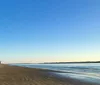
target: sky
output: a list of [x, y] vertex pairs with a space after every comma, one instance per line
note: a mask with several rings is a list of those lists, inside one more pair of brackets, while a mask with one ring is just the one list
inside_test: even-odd
[[12, 63], [25, 62], [29, 63], [40, 62], [57, 62], [82, 61], [99, 61], [100, 59], [100, 0], [1, 0], [0, 3], [0, 60], [7, 63]]

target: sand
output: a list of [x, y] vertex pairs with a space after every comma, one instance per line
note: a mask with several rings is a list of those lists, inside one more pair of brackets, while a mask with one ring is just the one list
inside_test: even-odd
[[32, 68], [20, 67], [16, 66], [0, 65], [0, 85], [96, 85], [98, 84], [89, 83], [73, 79], [60, 77], [61, 76], [53, 74], [54, 72], [49, 70], [45, 70]]

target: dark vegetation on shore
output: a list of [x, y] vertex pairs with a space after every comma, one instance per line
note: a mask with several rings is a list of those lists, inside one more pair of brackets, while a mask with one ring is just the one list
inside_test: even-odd
[[42, 64], [68, 64], [79, 63], [79, 64], [82, 63], [100, 63], [100, 61], [82, 61], [84, 62], [81, 61], [79, 62], [49, 62], [39, 63]]

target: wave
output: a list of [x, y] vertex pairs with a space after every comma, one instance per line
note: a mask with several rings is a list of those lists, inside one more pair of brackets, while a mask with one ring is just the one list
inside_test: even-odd
[[49, 69], [50, 70], [62, 71], [63, 72], [58, 74], [64, 75], [68, 77], [73, 77], [74, 78], [87, 80], [92, 81], [90, 80], [97, 82], [97, 81], [100, 82], [97, 80], [100, 80], [100, 63], [96, 64], [92, 63], [94, 64], [90, 63], [92, 64], [86, 63], [88, 64], [84, 63], [86, 64], [15, 64], [17, 65], [26, 67], [35, 68]]

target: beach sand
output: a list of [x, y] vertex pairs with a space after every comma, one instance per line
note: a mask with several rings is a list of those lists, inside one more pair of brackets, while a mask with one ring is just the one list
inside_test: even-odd
[[40, 69], [30, 68], [23, 67], [13, 66], [4, 65], [0, 65], [0, 85], [96, 85], [98, 84], [89, 83], [78, 80], [67, 78], [61, 77], [58, 75], [51, 73], [54, 71]]

